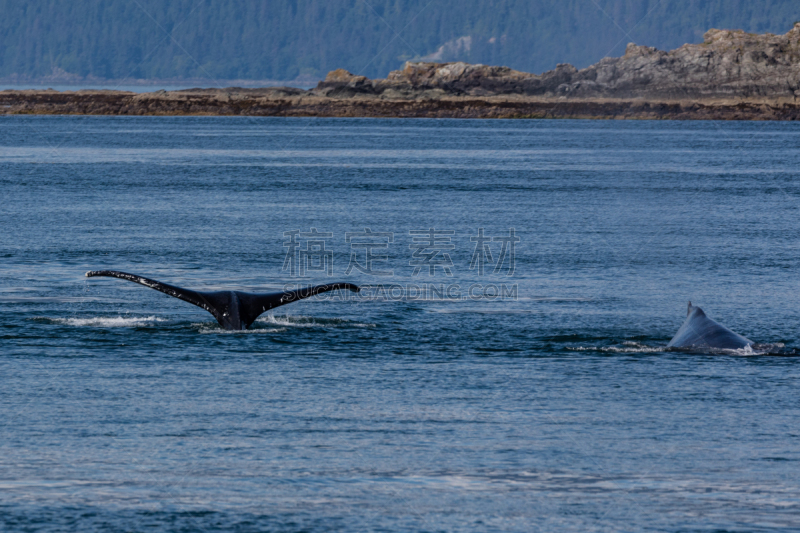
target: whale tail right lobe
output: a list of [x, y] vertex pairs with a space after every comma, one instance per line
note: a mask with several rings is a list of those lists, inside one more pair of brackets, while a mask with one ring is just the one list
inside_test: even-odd
[[281, 292], [260, 294], [237, 292], [240, 304], [240, 315], [243, 329], [247, 328], [263, 313], [280, 306], [314, 296], [329, 291], [344, 289], [356, 292], [360, 291], [359, 286], [349, 283], [333, 283], [306, 287], [294, 290], [290, 290]]

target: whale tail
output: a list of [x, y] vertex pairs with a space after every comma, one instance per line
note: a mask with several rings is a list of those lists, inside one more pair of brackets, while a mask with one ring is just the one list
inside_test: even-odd
[[335, 283], [311, 286], [295, 290], [270, 293], [252, 293], [237, 291], [196, 291], [168, 284], [140, 276], [119, 271], [105, 270], [87, 272], [85, 277], [94, 277], [101, 276], [118, 278], [137, 283], [159, 291], [197, 306], [211, 313], [222, 327], [229, 330], [246, 330], [261, 314], [276, 307], [329, 291], [345, 289], [357, 292], [361, 289], [356, 285], [348, 283]]

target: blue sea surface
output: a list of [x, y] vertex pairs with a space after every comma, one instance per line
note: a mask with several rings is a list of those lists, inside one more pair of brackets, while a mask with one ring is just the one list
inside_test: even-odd
[[[717, 531], [800, 531], [800, 304], [800, 124], [756, 122], [417, 120], [13, 116], [0, 119], [0, 530], [17, 531]], [[342, 280], [365, 286], [361, 293], [332, 293], [275, 309], [242, 333], [223, 330], [206, 311], [134, 283], [112, 278], [85, 278], [86, 270], [116, 269], [195, 289], [265, 291]], [[667, 351], [666, 345], [682, 323], [690, 300], [714, 319], [760, 344], [751, 349], [718, 353]]]

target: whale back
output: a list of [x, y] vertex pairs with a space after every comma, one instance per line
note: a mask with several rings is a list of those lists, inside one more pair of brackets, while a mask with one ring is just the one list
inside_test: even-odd
[[668, 345], [668, 347], [679, 348], [743, 349], [754, 342], [734, 332], [708, 317], [700, 307], [692, 306], [690, 301], [686, 319]]

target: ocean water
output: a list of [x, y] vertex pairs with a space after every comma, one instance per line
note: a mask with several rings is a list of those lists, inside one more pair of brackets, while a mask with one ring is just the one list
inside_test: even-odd
[[[104, 117], [1, 117], [0, 127], [0, 529], [11, 531], [795, 531], [800, 529], [799, 269], [800, 265], [800, 125], [787, 123], [630, 121], [502, 121]], [[361, 293], [332, 293], [275, 309], [246, 332], [227, 332], [201, 309], [128, 281], [83, 276], [97, 269], [117, 269], [196, 289], [275, 290], [318, 282], [347, 281], [365, 286]], [[666, 345], [685, 317], [689, 299], [718, 321], [759, 343], [756, 349], [724, 353], [667, 352]]]
[[95, 85], [91, 84], [73, 85], [51, 84], [0, 84], [0, 91], [11, 90], [9, 91], [37, 90], [41, 91], [48, 90], [55, 90], [61, 92], [73, 92], [83, 90], [97, 90], [126, 91], [138, 93], [155, 92], [159, 90], [173, 91], [194, 88], [186, 85], [169, 85], [165, 84], [159, 85]]
[[100, 90], [123, 91], [138, 93], [147, 93], [161, 90], [168, 91], [176, 91], [200, 88], [224, 89], [229, 88], [260, 88], [278, 86], [287, 86], [308, 89], [315, 87], [317, 82], [308, 83], [298, 82], [294, 80], [288, 81], [261, 81], [254, 84], [248, 83], [244, 80], [207, 80], [196, 80], [192, 83], [175, 84], [171, 83], [150, 84], [146, 85], [117, 84], [113, 83], [96, 84], [65, 85], [56, 83], [44, 84], [33, 83], [29, 84], [0, 84], [0, 91], [9, 90], [13, 91], [30, 90], [55, 90], [61, 92], [73, 92], [83, 90]]

